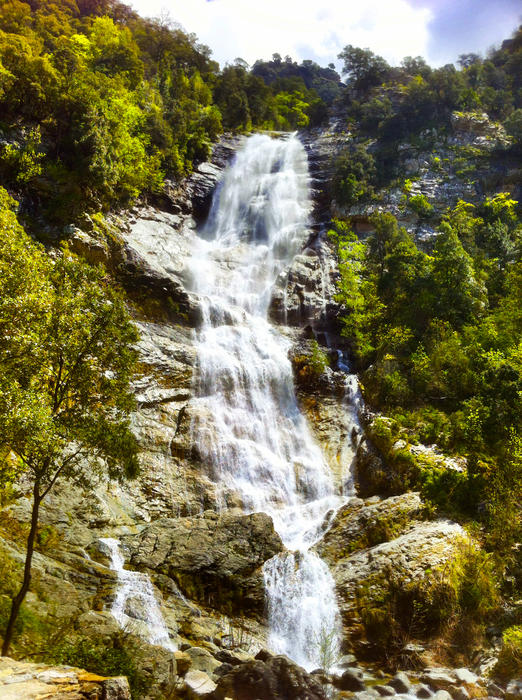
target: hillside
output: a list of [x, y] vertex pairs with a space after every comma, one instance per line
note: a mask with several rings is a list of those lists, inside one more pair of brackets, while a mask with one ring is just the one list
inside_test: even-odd
[[484, 57], [467, 53], [454, 65], [433, 69], [418, 56], [393, 67], [371, 51], [347, 45], [341, 54], [344, 83], [332, 66], [280, 57], [219, 67], [208, 48], [170, 21], [144, 19], [120, 2], [9, 0], [0, 7], [0, 631], [5, 653], [0, 695], [37, 698], [40, 692], [111, 696], [117, 698], [300, 699], [393, 697], [451, 699], [520, 697], [522, 668], [521, 545], [522, 459], [522, 261], [521, 256], [522, 30]]

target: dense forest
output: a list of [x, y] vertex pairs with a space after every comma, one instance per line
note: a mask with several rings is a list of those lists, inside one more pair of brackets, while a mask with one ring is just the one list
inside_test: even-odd
[[[133, 204], [161, 191], [165, 180], [179, 182], [210, 156], [212, 146], [223, 132], [281, 131], [335, 129], [350, 136], [333, 160], [327, 190], [335, 205], [327, 236], [338, 257], [340, 325], [368, 407], [380, 414], [365, 427], [371, 440], [392, 467], [394, 476], [379, 487], [390, 495], [418, 489], [433, 512], [456, 519], [476, 535], [484, 549], [466, 576], [478, 579], [473, 595], [488, 599], [478, 621], [484, 627], [502, 603], [519, 598], [522, 584], [521, 538], [522, 464], [522, 252], [521, 183], [516, 168], [522, 154], [522, 28], [486, 57], [465, 53], [455, 65], [432, 68], [420, 57], [408, 57], [395, 67], [371, 51], [348, 45], [340, 54], [343, 82], [334, 67], [279, 56], [249, 65], [240, 58], [221, 68], [212, 58], [210, 49], [169, 19], [144, 19], [125, 5], [111, 0], [5, 0], [0, 7], [0, 504], [10, 503], [20, 473], [33, 474], [35, 501], [43, 499], [60, 475], [83, 479], [81, 458], [88, 454], [107, 459], [112, 476], [123, 479], [138, 473], [137, 447], [127, 419], [134, 405], [127, 387], [136, 359], [132, 346], [138, 339], [121, 294], [114, 289], [106, 270], [91, 267], [57, 244], [67, 238], [68, 226]], [[487, 119], [502, 131], [504, 142], [484, 153], [470, 146], [457, 154], [457, 177], [472, 181], [477, 171], [494, 172], [489, 187], [471, 202], [460, 198], [439, 214], [403, 171], [400, 146], [407, 142], [432, 153], [430, 167], [441, 172], [447, 167], [436, 145], [450, 134], [455, 114]], [[422, 245], [381, 205], [383, 190], [400, 189], [400, 207], [437, 232], [430, 243]], [[443, 470], [397, 445], [401, 443], [437, 444], [446, 454], [467, 459], [465, 470]], [[504, 660], [506, 677], [521, 670], [521, 619], [507, 629], [511, 650]], [[371, 205], [368, 235], [357, 235], [353, 213]], [[18, 582], [7, 578], [1, 592], [13, 598]], [[1, 598], [0, 625], [8, 624], [8, 609]], [[327, 360], [322, 358], [314, 370], [321, 373]], [[69, 444], [82, 447], [71, 458]], [[36, 524], [30, 545], [38, 544]], [[97, 336], [102, 322], [104, 342]]]
[[[0, 117], [4, 142], [0, 156], [2, 182], [22, 197], [29, 213], [36, 212], [52, 223], [69, 223], [85, 208], [98, 210], [134, 199], [141, 193], [158, 191], [165, 176], [178, 178], [190, 172], [194, 164], [208, 158], [211, 144], [224, 129], [246, 131], [254, 128], [291, 130], [319, 122], [325, 115], [325, 106], [314, 87], [308, 87], [300, 76], [282, 77], [270, 85], [240, 60], [220, 71], [208, 48], [170, 21], [143, 19], [121, 3], [25, 2], [14, 0], [3, 3], [0, 9]], [[319, 83], [332, 83], [331, 71], [324, 78], [319, 67], [312, 64], [307, 72], [317, 76]]]

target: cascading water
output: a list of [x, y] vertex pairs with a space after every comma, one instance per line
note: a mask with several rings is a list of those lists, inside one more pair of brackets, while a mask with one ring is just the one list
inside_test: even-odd
[[272, 284], [306, 241], [311, 204], [307, 159], [303, 146], [294, 135], [283, 140], [259, 134], [249, 138], [226, 173], [215, 197], [208, 222], [197, 242], [193, 258], [194, 291], [200, 296], [203, 319], [197, 339], [198, 361], [196, 419], [193, 426], [193, 441], [219, 488], [222, 508], [239, 497], [246, 512], [266, 511], [270, 516], [288, 551], [264, 564], [270, 632], [269, 645], [275, 652], [284, 653], [309, 670], [320, 665], [325, 643], [334, 656], [340, 642], [340, 620], [332, 576], [326, 564], [309, 548], [320, 539], [328, 519], [343, 501], [321, 452], [313, 440], [295, 399], [291, 364], [288, 358], [289, 343], [267, 320]]
[[[138, 633], [142, 632], [150, 644], [161, 646], [170, 651], [175, 651], [176, 647], [171, 640], [150, 580], [146, 574], [124, 569], [125, 560], [120, 550], [120, 544], [118, 540], [113, 538], [101, 538], [100, 543], [107, 549], [111, 559], [111, 568], [117, 572], [118, 578], [118, 586], [115, 599], [110, 611], [122, 628], [135, 629]], [[133, 607], [134, 613], [132, 617], [127, 614], [127, 607], [130, 600], [134, 603]]]

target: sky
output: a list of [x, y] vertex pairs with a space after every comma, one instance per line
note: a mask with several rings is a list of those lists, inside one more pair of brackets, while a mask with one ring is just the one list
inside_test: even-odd
[[239, 57], [251, 64], [257, 59], [269, 59], [275, 51], [283, 56], [289, 55], [295, 60], [311, 59], [323, 65], [333, 62], [339, 68], [338, 54], [347, 43], [370, 49], [396, 66], [404, 56], [423, 56], [431, 66], [438, 66], [457, 61], [459, 54], [472, 52], [483, 54], [492, 46], [509, 37], [522, 20], [522, 4], [520, 0], [331, 0], [324, 2], [317, 0], [163, 0], [125, 0], [144, 17], [154, 17], [166, 13], [187, 31], [196, 33], [200, 42], [211, 47], [213, 58], [223, 66]]

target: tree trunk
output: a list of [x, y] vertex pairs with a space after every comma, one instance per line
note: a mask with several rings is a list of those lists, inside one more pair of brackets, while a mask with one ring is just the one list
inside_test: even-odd
[[5, 634], [2, 649], [2, 655], [7, 656], [14, 631], [15, 624], [22, 604], [30, 585], [31, 579], [31, 568], [39, 516], [39, 509], [41, 500], [39, 479], [36, 479], [33, 489], [33, 501], [31, 521], [31, 526], [27, 541], [26, 555], [25, 562], [23, 581], [22, 585], [17, 595], [13, 598], [10, 615]]

